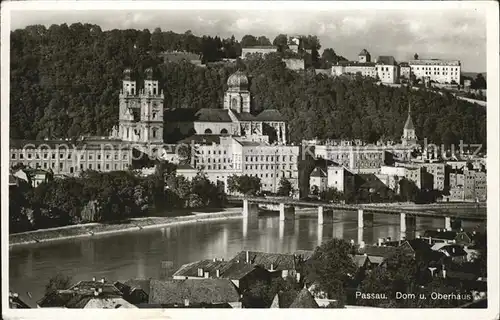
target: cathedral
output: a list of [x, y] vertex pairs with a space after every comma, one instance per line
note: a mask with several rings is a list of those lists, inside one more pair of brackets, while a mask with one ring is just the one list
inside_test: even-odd
[[143, 88], [137, 88], [136, 81], [132, 79], [132, 72], [129, 68], [124, 71], [124, 77], [122, 83], [122, 88], [119, 95], [119, 125], [113, 129], [112, 138], [117, 138], [121, 140], [140, 144], [157, 145], [163, 144], [163, 136], [164, 118], [163, 104], [164, 98], [163, 92], [159, 87], [158, 81], [153, 79], [153, 69], [149, 68], [145, 70], [145, 78]]
[[188, 109], [170, 109], [166, 111], [165, 116], [168, 128], [167, 137], [204, 136], [208, 138], [218, 136], [252, 137], [256, 141], [281, 144], [287, 144], [287, 128], [285, 119], [277, 109], [266, 109], [256, 115], [252, 114], [251, 101], [251, 94], [249, 90], [249, 81], [246, 75], [241, 71], [237, 71], [228, 78], [227, 83], [228, 88], [225, 93], [222, 109], [217, 109], [203, 108], [198, 110]]

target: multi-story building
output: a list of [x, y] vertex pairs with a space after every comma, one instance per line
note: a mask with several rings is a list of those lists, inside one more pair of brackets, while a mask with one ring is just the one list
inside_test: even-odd
[[365, 49], [363, 49], [358, 56], [358, 61], [342, 61], [333, 66], [332, 67], [332, 76], [339, 76], [343, 74], [353, 74], [351, 75], [359, 74], [366, 77], [377, 78], [383, 83], [397, 83], [399, 78], [399, 68], [393, 56], [379, 56], [376, 62], [371, 62], [371, 54]]
[[398, 187], [397, 183], [404, 178], [408, 180], [413, 182], [419, 189], [423, 189], [427, 185], [429, 184], [426, 178], [425, 173], [425, 169], [419, 167], [401, 166], [397, 167], [389, 166], [382, 166], [380, 169], [380, 175], [379, 179], [385, 183], [386, 180], [388, 188], [396, 188]]
[[401, 62], [399, 65], [400, 78], [409, 79], [410, 79], [411, 73], [411, 69], [410, 65], [406, 62]]
[[328, 179], [327, 174], [321, 167], [317, 167], [311, 172], [310, 176], [310, 180], [309, 185], [311, 190], [316, 187], [319, 192], [323, 192], [327, 189], [327, 185]]
[[395, 57], [389, 56], [379, 56], [377, 60], [376, 67], [378, 77], [382, 83], [398, 83], [399, 79], [399, 69], [397, 63], [394, 58]]
[[353, 173], [373, 173], [378, 172], [380, 166], [384, 164], [385, 156], [385, 148], [374, 145], [339, 145], [331, 144], [329, 145], [317, 145], [315, 148], [315, 155], [317, 157], [332, 161], [337, 164], [346, 168]]
[[298, 170], [299, 146], [293, 146], [270, 144], [263, 139], [253, 139], [250, 137], [220, 137], [218, 143], [206, 144], [196, 144], [196, 151], [194, 157], [191, 158], [191, 167], [177, 169], [177, 173], [185, 176], [191, 178], [195, 176], [199, 170], [202, 170], [209, 180], [217, 184], [223, 184], [227, 193], [227, 181], [228, 177], [235, 175], [239, 176], [244, 175], [258, 177], [261, 181], [263, 191], [277, 192], [281, 178], [285, 178], [290, 181], [294, 190], [298, 190]]
[[431, 80], [441, 83], [450, 83], [454, 82], [458, 84], [460, 83], [461, 68], [461, 64], [459, 60], [452, 60], [430, 59], [418, 59], [414, 60], [411, 60], [407, 63], [411, 66], [411, 73], [413, 73], [417, 79], [423, 79], [427, 77]]
[[10, 159], [11, 167], [20, 164], [34, 169], [51, 170], [54, 174], [75, 175], [85, 170], [108, 171], [126, 170], [132, 165], [132, 149], [129, 143], [119, 140], [107, 139], [83, 138], [74, 142], [67, 140], [41, 140], [37, 141], [17, 140], [11, 140], [10, 145]]
[[341, 166], [328, 166], [327, 171], [327, 187], [335, 189], [341, 192], [345, 192], [347, 190], [354, 190], [354, 175], [345, 168]]
[[428, 187], [432, 187], [433, 190], [438, 190], [443, 191], [445, 188], [445, 168], [446, 166], [444, 162], [420, 162], [413, 161], [409, 162], [396, 162], [395, 165], [396, 167], [417, 168], [423, 168], [425, 173], [427, 174], [428, 179], [433, 181], [426, 181]]
[[122, 89], [119, 96], [119, 123], [117, 127], [113, 128], [112, 137], [118, 139], [131, 142], [138, 144], [161, 145], [163, 142], [163, 105], [164, 96], [163, 91], [159, 87], [158, 81], [153, 79], [153, 69], [148, 67], [145, 71], [144, 87], [139, 90], [136, 85], [136, 81], [132, 79], [132, 72], [129, 68], [124, 71], [124, 78], [122, 82]]
[[[251, 96], [248, 90], [248, 79], [240, 70], [228, 78], [228, 89], [225, 95], [223, 109], [207, 109], [205, 121], [200, 121], [200, 116], [194, 120], [195, 134], [181, 141], [183, 143], [190, 143], [194, 147], [189, 167], [181, 167], [176, 172], [189, 178], [194, 177], [201, 169], [213, 183], [223, 184], [227, 193], [227, 177], [234, 175], [246, 175], [258, 177], [261, 181], [263, 191], [277, 192], [281, 178], [289, 180], [294, 190], [298, 190], [298, 161], [300, 148], [296, 146], [286, 145], [287, 123], [284, 117], [276, 109], [268, 109], [255, 116], [251, 114], [250, 103]], [[231, 129], [223, 131], [224, 127]]]
[[247, 55], [256, 54], [260, 54], [265, 55], [271, 53], [276, 53], [278, 49], [276, 46], [253, 46], [251, 47], [242, 48], [241, 60], [242, 59], [246, 59]]
[[456, 169], [449, 173], [449, 195], [445, 197], [445, 200], [452, 201], [485, 201], [487, 198], [487, 175], [485, 171], [469, 169], [466, 165], [463, 169]]

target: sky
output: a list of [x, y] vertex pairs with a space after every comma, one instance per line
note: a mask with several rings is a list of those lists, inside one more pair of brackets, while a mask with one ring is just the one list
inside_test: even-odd
[[11, 28], [16, 29], [35, 24], [47, 25], [76, 22], [98, 24], [103, 30], [116, 29], [148, 29], [152, 31], [158, 26], [164, 31], [170, 30], [180, 33], [190, 30], [196, 35], [205, 35], [227, 37], [234, 35], [238, 40], [248, 33], [255, 36], [266, 35], [271, 41], [280, 33], [289, 34], [318, 35], [323, 48], [333, 48], [338, 54], [355, 61], [359, 52], [365, 47], [371, 54], [372, 59], [380, 55], [392, 55], [399, 61], [408, 61], [417, 52], [420, 58], [456, 59], [461, 61], [463, 71], [486, 72], [486, 12], [484, 8], [429, 9], [396, 10], [380, 9], [343, 10], [327, 9], [306, 11], [302, 10], [289, 9], [266, 11], [257, 6], [255, 10], [151, 10], [131, 10], [107, 11], [103, 10], [85, 11], [68, 10], [58, 11], [13, 11], [11, 15]]

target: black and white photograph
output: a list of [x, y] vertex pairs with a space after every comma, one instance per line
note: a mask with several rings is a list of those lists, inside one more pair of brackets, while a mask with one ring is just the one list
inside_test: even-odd
[[[146, 315], [157, 310], [157, 318], [186, 317], [186, 309], [345, 309], [316, 311], [297, 310], [296, 318], [363, 316], [418, 317], [412, 309], [434, 309], [431, 318], [499, 319], [498, 94], [498, 3], [493, 1], [397, 2], [263, 2], [19, 1], [2, 3], [2, 109], [2, 312], [4, 318], [63, 318], [65, 309], [134, 309], [120, 315]], [[193, 317], [221, 318], [221, 311], [208, 310]], [[258, 316], [282, 318], [285, 311], [271, 310]], [[256, 317], [248, 310], [223, 317]], [[394, 308], [400, 313], [381, 313]], [[458, 309], [475, 309], [472, 314]]]

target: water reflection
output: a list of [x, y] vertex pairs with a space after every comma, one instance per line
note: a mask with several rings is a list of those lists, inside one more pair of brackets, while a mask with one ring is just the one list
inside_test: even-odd
[[[325, 213], [324, 225], [318, 225], [316, 215], [309, 217], [304, 216], [280, 222], [277, 216], [260, 218], [250, 215], [247, 219], [182, 225], [100, 237], [79, 239], [20, 247], [10, 249], [10, 289], [20, 292], [32, 291], [34, 302], [43, 295], [45, 285], [50, 277], [59, 272], [72, 276], [74, 281], [103, 276], [113, 281], [139, 277], [142, 278], [159, 277], [161, 261], [172, 261], [175, 267], [200, 259], [210, 259], [217, 257], [228, 259], [241, 250], [257, 250], [273, 252], [292, 252], [299, 249], [310, 250], [332, 238], [343, 238], [349, 241], [375, 243], [378, 238], [390, 237], [394, 239], [399, 238], [399, 216], [389, 215], [375, 215], [374, 227], [357, 228], [357, 212], [343, 212]], [[442, 219], [418, 218], [415, 224], [415, 229], [420, 230], [442, 228]], [[464, 228], [477, 225], [477, 223], [464, 223]]]

